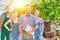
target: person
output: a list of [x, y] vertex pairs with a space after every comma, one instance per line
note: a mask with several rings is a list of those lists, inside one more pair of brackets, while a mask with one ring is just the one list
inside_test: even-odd
[[10, 34], [10, 40], [19, 40], [19, 35], [18, 26], [19, 28], [18, 21], [18, 14], [17, 10], [15, 10], [12, 12], [12, 16], [5, 24], [6, 27], [8, 23], [12, 22], [12, 30]]
[[44, 25], [42, 18], [40, 18], [38, 17], [39, 11], [40, 10], [35, 10], [35, 14], [37, 25], [38, 23], [38, 28], [35, 30], [33, 40], [43, 40], [42, 33], [43, 35]]
[[[31, 6], [30, 5], [26, 5], [25, 14], [22, 15], [19, 19], [19, 28], [20, 36], [20, 40], [33, 40], [33, 34], [32, 34], [36, 29], [37, 25], [35, 17], [31, 14]], [[30, 29], [32, 30], [29, 30]]]
[[1, 17], [0, 17], [2, 21], [2, 25], [1, 30], [2, 30], [1, 35], [1, 40], [4, 40], [6, 36], [6, 40], [9, 40], [10, 31], [12, 30], [11, 26], [11, 22], [10, 24], [9, 22], [7, 26], [4, 26], [5, 22], [8, 21], [11, 15], [10, 14], [10, 7], [9, 6], [6, 6], [5, 10], [6, 9], [4, 13], [2, 13]]

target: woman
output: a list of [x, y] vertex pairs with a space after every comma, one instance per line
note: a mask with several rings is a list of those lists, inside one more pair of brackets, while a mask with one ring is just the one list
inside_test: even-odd
[[44, 25], [41, 18], [38, 17], [38, 15], [39, 11], [37, 9], [35, 12], [36, 21], [38, 25], [38, 28], [35, 30], [33, 40], [43, 40], [42, 36], [44, 27]]
[[[10, 34], [10, 40], [19, 40], [19, 36], [18, 27], [19, 26], [18, 23], [18, 12], [15, 10], [14, 9], [12, 16], [7, 22], [8, 23], [12, 21], [12, 30]], [[7, 26], [7, 24], [4, 25]]]
[[9, 20], [10, 16], [10, 9], [9, 4], [7, 7], [6, 5], [5, 11], [6, 12], [2, 13], [1, 18], [2, 22], [0, 23], [2, 23], [1, 32], [1, 40], [4, 40], [6, 36], [6, 40], [9, 40], [9, 35], [11, 30], [12, 30], [11, 26], [11, 22], [6, 24], [8, 25], [6, 26], [3, 25]]

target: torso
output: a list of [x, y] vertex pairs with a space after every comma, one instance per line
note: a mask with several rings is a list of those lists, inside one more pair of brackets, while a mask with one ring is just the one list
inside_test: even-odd
[[14, 18], [16, 19], [13, 18], [13, 23], [16, 24], [18, 24], [18, 18]]
[[23, 20], [23, 30], [25, 30], [27, 26], [28, 25], [29, 25], [33, 28], [35, 24], [34, 23], [34, 16], [31, 15], [29, 16], [24, 15], [23, 18], [22, 22]]
[[[4, 13], [5, 17], [4, 20], [2, 24], [2, 28], [3, 32], [4, 30], [8, 31], [4, 26], [4, 24], [11, 18], [9, 17], [5, 14]], [[11, 23], [8, 23], [7, 26], [9, 28], [11, 28]]]
[[41, 31], [41, 24], [40, 26], [41, 22], [41, 19], [39, 17], [37, 20], [38, 27], [35, 32], [36, 35], [40, 35]]

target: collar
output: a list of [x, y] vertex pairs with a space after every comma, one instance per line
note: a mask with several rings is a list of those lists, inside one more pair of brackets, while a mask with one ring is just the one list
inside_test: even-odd
[[[25, 16], [27, 16], [26, 13]], [[28, 15], [31, 16], [31, 15], [32, 14]]]

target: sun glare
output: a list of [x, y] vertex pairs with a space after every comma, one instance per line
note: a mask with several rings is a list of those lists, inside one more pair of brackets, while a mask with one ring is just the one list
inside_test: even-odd
[[30, 0], [14, 0], [13, 2], [12, 0], [11, 6], [10, 4], [11, 10], [12, 10], [16, 8], [24, 9], [26, 7], [24, 6], [28, 4], [32, 1]]
[[15, 1], [14, 3], [15, 7], [19, 7], [22, 8], [24, 6], [23, 1], [19, 0], [21, 1]]

